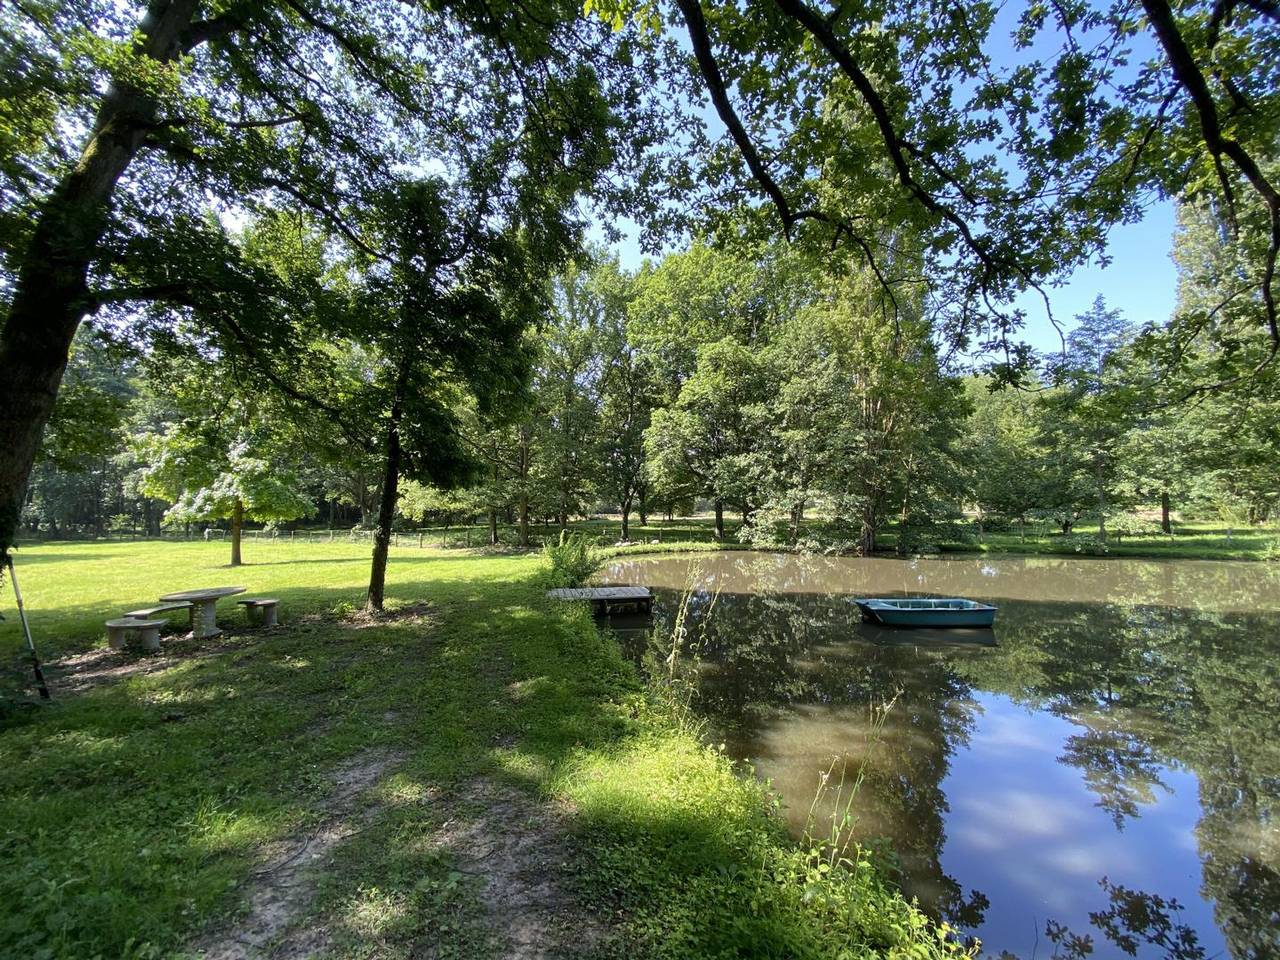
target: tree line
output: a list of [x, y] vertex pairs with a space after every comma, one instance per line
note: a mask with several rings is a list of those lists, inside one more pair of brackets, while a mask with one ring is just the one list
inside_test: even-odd
[[[898, 551], [965, 537], [965, 526], [1025, 528], [1032, 521], [1051, 522], [1065, 535], [1082, 523], [1097, 524], [1100, 539], [1171, 528], [1175, 514], [1199, 513], [1242, 524], [1270, 519], [1280, 499], [1280, 392], [1273, 374], [1181, 401], [1199, 368], [1216, 363], [1214, 346], [1190, 346], [1182, 380], [1168, 376], [1157, 355], [1165, 328], [1138, 329], [1099, 298], [1019, 389], [1005, 385], [972, 355], [947, 350], [925, 301], [891, 310], [881, 287], [859, 262], [833, 263], [776, 243], [718, 247], [700, 241], [631, 272], [603, 250], [576, 260], [524, 291], [537, 323], [489, 327], [490, 336], [472, 343], [473, 367], [431, 352], [448, 331], [432, 328], [429, 291], [395, 326], [353, 324], [345, 341], [316, 333], [292, 346], [290, 365], [267, 380], [191, 333], [142, 350], [114, 340], [94, 347], [95, 327], [82, 328], [24, 510], [26, 528], [53, 536], [91, 516], [98, 530], [115, 513], [155, 533], [162, 523], [227, 522], [236, 563], [243, 524], [314, 518], [332, 525], [338, 507], [373, 531], [381, 568], [396, 524], [485, 521], [495, 544], [500, 523], [514, 525], [524, 546], [536, 521], [565, 525], [603, 509], [621, 513], [621, 537], [628, 539], [633, 518], [684, 516], [703, 505], [714, 515], [715, 535], [758, 543], [871, 553], [890, 523]], [[436, 202], [397, 194], [396, 264], [366, 274], [357, 250], [346, 263], [334, 259], [334, 238], [301, 211], [249, 225], [238, 241], [290, 283], [323, 289], [328, 311], [384, 318], [412, 295], [416, 224]], [[1220, 228], [1201, 212], [1187, 210], [1178, 235], [1179, 313], [1196, 309], [1201, 294], [1193, 267], [1219, 250]], [[465, 287], [439, 308], [451, 315], [489, 302]], [[294, 394], [320, 395], [340, 416], [295, 400]]]

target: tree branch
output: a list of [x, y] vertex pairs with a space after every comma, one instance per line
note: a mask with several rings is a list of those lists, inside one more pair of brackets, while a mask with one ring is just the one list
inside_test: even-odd
[[1269, 363], [1280, 347], [1280, 328], [1277, 321], [1277, 306], [1273, 288], [1277, 261], [1280, 256], [1280, 191], [1269, 181], [1252, 155], [1238, 142], [1222, 132], [1217, 106], [1206, 80], [1179, 29], [1167, 0], [1142, 0], [1144, 10], [1168, 58], [1174, 77], [1186, 92], [1198, 116], [1204, 140], [1222, 179], [1227, 196], [1231, 196], [1221, 164], [1224, 155], [1229, 159], [1262, 199], [1268, 211], [1270, 224], [1270, 242], [1264, 265], [1260, 290], [1265, 312], [1265, 319], [1272, 344], [1271, 354], [1263, 364]]
[[375, 259], [386, 262], [389, 258], [371, 247], [334, 211], [321, 201], [309, 196], [300, 189], [284, 180], [273, 177], [263, 177], [258, 180], [263, 186], [277, 189], [287, 194], [310, 209], [318, 213], [362, 252]]
[[219, 16], [209, 19], [192, 23], [183, 34], [181, 40], [181, 48], [184, 53], [189, 53], [196, 48], [211, 41], [222, 39], [246, 27], [247, 21], [241, 10], [231, 10]]
[[753, 176], [777, 209], [783, 224], [784, 231], [789, 238], [796, 219], [785, 194], [769, 172], [730, 101], [723, 76], [715, 59], [708, 31], [699, 0], [675, 0], [685, 22], [698, 67], [708, 88], [716, 112], [728, 130]]
[[[855, 87], [872, 114], [900, 183], [928, 210], [951, 223], [991, 276], [999, 276], [1001, 266], [974, 234], [966, 220], [946, 204], [938, 200], [915, 179], [906, 155], [911, 149], [896, 131], [887, 105], [866, 74], [826, 21], [800, 0], [775, 0], [776, 7], [798, 23], [826, 49]], [[1030, 281], [1028, 273], [1016, 265], [1012, 265], [1025, 280]]]

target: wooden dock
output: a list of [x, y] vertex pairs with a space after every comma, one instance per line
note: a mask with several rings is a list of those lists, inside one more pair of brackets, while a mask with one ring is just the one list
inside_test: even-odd
[[561, 588], [548, 591], [547, 596], [558, 600], [590, 602], [597, 612], [607, 612], [624, 609], [639, 612], [652, 612], [653, 594], [647, 587], [629, 586], [604, 587]]

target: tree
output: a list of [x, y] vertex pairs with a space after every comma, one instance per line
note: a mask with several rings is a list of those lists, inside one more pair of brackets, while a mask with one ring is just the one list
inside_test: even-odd
[[[634, 508], [638, 507], [642, 524], [647, 523], [649, 482], [645, 467], [644, 435], [649, 426], [658, 397], [657, 385], [647, 358], [627, 340], [624, 309], [616, 309], [607, 316], [611, 322], [601, 332], [604, 366], [600, 422], [599, 453], [601, 465], [601, 489], [617, 503], [622, 516], [621, 537], [629, 540], [629, 519]], [[623, 287], [629, 286], [629, 279], [621, 277], [614, 262], [601, 268], [612, 282], [621, 279]], [[625, 309], [627, 290], [616, 291], [616, 298]]]
[[[464, 396], [474, 396], [482, 413], [522, 386], [529, 362], [520, 349], [524, 326], [538, 308], [538, 293], [534, 273], [562, 251], [531, 252], [516, 231], [480, 222], [486, 203], [437, 179], [403, 182], [387, 194], [374, 230], [390, 259], [356, 256], [365, 273], [352, 303], [353, 333], [376, 348], [370, 374], [351, 386], [348, 402], [363, 418], [366, 434], [377, 438], [382, 478], [367, 605], [373, 612], [383, 609], [386, 568], [401, 474], [448, 489], [472, 474], [475, 468], [461, 441], [454, 411]], [[484, 195], [484, 184], [467, 183], [469, 187]]]
[[655, 412], [645, 433], [645, 448], [661, 486], [673, 489], [690, 478], [699, 495], [710, 498], [715, 506], [715, 538], [723, 541], [725, 533], [723, 513], [726, 503], [737, 505], [745, 517], [762, 501], [762, 473], [758, 453], [769, 383], [767, 366], [760, 356], [729, 337], [699, 347], [695, 372], [682, 386], [672, 406]]
[[[1052, 448], [1060, 490], [1090, 490], [1093, 511], [1098, 519], [1100, 539], [1106, 540], [1106, 517], [1117, 499], [1120, 473], [1120, 444], [1130, 424], [1131, 409], [1124, 396], [1123, 375], [1119, 368], [1120, 352], [1133, 333], [1118, 311], [1107, 309], [1104, 299], [1099, 295], [1089, 310], [1077, 316], [1077, 325], [1067, 338], [1065, 352], [1050, 365], [1050, 374], [1061, 388], [1046, 394], [1045, 442]], [[1085, 504], [1077, 502], [1077, 512], [1086, 509]], [[1064, 495], [1064, 499], [1075, 500], [1074, 493]]]
[[121, 444], [121, 434], [136, 388], [133, 382], [134, 364], [130, 351], [112, 342], [102, 332], [85, 325], [76, 335], [68, 362], [65, 383], [43, 437], [24, 511], [24, 521], [32, 527], [42, 525], [51, 533], [77, 525], [90, 527], [98, 535], [102, 535], [121, 480], [113, 457]]
[[954, 442], [967, 412], [958, 380], [943, 371], [924, 316], [903, 316], [895, 323], [884, 323], [884, 302], [872, 275], [861, 270], [827, 280], [820, 299], [805, 311], [802, 322], [814, 324], [817, 332], [809, 339], [813, 352], [790, 391], [802, 407], [790, 420], [807, 419], [819, 453], [811, 468], [814, 488], [825, 498], [838, 521], [856, 525], [858, 552], [866, 556], [875, 550], [878, 528], [891, 513], [898, 513], [904, 527], [899, 543], [902, 548], [913, 512], [937, 517], [941, 501], [955, 498], [954, 479], [960, 474], [953, 460]]
[[537, 505], [541, 514], [554, 516], [563, 530], [572, 516], [584, 513], [595, 494], [595, 478], [599, 471], [596, 443], [599, 428], [601, 379], [603, 374], [599, 340], [604, 311], [609, 308], [595, 290], [590, 267], [574, 263], [552, 282], [551, 312], [541, 332], [533, 379], [532, 439], [537, 452], [532, 465], [533, 489], [542, 494]]
[[[549, 192], [611, 163], [621, 172], [634, 168], [657, 133], [650, 124], [624, 151], [611, 151], [605, 140], [614, 109], [638, 123], [651, 98], [643, 54], [631, 41], [582, 22], [578, 4], [555, 0], [531, 18], [517, 6], [367, 5], [334, 0], [282, 0], [266, 3], [151, 0], [139, 20], [135, 7], [70, 0], [64, 3], [6, 5], [0, 14], [6, 61], [0, 141], [0, 244], [5, 295], [0, 347], [0, 552], [8, 551], [42, 430], [52, 411], [72, 338], [83, 317], [97, 310], [133, 318], [147, 302], [190, 308], [194, 301], [217, 302], [229, 286], [248, 296], [233, 246], [211, 242], [207, 210], [258, 211], [289, 204], [307, 209], [353, 245], [374, 252], [359, 235], [358, 220], [400, 170], [460, 168], [471, 156], [490, 166], [490, 182], [518, 190], [506, 176], [536, 157], [540, 181]], [[203, 321], [240, 340], [249, 356], [270, 372], [274, 315], [251, 306], [248, 310], [204, 310]], [[601, 195], [604, 207], [627, 203], [628, 187]], [[561, 144], [559, 154], [523, 147], [548, 140]], [[558, 245], [558, 237], [533, 232], [529, 243]]]
[[767, 342], [773, 329], [796, 309], [805, 285], [793, 282], [800, 263], [780, 244], [740, 242], [727, 249], [710, 246], [705, 240], [695, 240], [687, 250], [667, 255], [656, 267], [644, 268], [636, 278], [634, 299], [628, 309], [628, 341], [647, 358], [666, 401], [671, 402], [698, 365], [698, 346], [731, 337], [741, 344], [759, 346]]
[[[1024, 317], [1006, 305], [1018, 291], [1037, 287], [1104, 253], [1108, 229], [1140, 215], [1145, 197], [1208, 198], [1230, 212], [1248, 281], [1262, 308], [1253, 320], [1273, 358], [1280, 343], [1275, 285], [1280, 245], [1280, 191], [1272, 158], [1280, 125], [1280, 74], [1274, 39], [1280, 14], [1271, 2], [1142, 1], [1140, 19], [1129, 5], [1026, 5], [1005, 38], [997, 4], [976, 3], [942, 17], [927, 0], [828, 11], [801, 0], [770, 0], [708, 7], [697, 0], [672, 0], [656, 9], [688, 38], [694, 83], [705, 89], [724, 132], [707, 135], [715, 148], [694, 181], [712, 227], [728, 235], [740, 231], [743, 197], [755, 205], [755, 232], [793, 238], [813, 250], [838, 248], [861, 259], [897, 312], [909, 306], [922, 281], [937, 295], [948, 337], [963, 346], [977, 336], [1006, 355], [993, 369], [1003, 381], [1030, 373], [1030, 352], [1011, 343]], [[592, 8], [618, 25], [634, 10], [641, 30], [655, 19], [654, 7], [629, 0], [593, 0]], [[902, 272], [892, 266], [901, 230], [922, 238], [923, 272]], [[1035, 48], [1035, 58], [1001, 54]], [[1083, 46], [1077, 37], [1086, 30], [1097, 41]]]
[[971, 481], [971, 495], [980, 512], [1018, 521], [1021, 536], [1025, 536], [1025, 522], [1032, 512], [1046, 505], [1051, 497], [1043, 467], [1044, 452], [1040, 445], [1042, 408], [1033, 396], [1021, 391], [1002, 390], [988, 377], [971, 377], [965, 382], [966, 395], [973, 410], [964, 430]]
[[[213, 417], [196, 413], [167, 425], [163, 431], [142, 436], [136, 444], [138, 457], [145, 463], [143, 489], [149, 495], [173, 501], [166, 517], [175, 522], [229, 520], [231, 541], [230, 566], [242, 565], [242, 533], [245, 520], [268, 522], [293, 520], [311, 514], [315, 508], [289, 455], [298, 448], [295, 439], [282, 430], [278, 411], [266, 412], [250, 399], [238, 398], [225, 402]], [[190, 411], [201, 410], [203, 397], [195, 391], [179, 399], [179, 406]]]
[[473, 492], [488, 514], [491, 545], [498, 545], [498, 517], [500, 512], [515, 510], [518, 528], [518, 542], [521, 547], [529, 546], [530, 507], [534, 496], [533, 486], [534, 434], [528, 411], [504, 411], [495, 417], [480, 417], [472, 407], [465, 407], [461, 417], [463, 440], [472, 456], [482, 464], [478, 477], [479, 485]]

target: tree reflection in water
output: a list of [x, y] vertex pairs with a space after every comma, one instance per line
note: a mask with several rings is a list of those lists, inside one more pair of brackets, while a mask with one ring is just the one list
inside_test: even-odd
[[[737, 755], [759, 761], [787, 801], [797, 834], [820, 772], [836, 755], [867, 763], [857, 831], [862, 838], [882, 837], [896, 854], [903, 887], [929, 911], [971, 931], [1003, 908], [942, 869], [951, 811], [944, 786], [957, 754], [965, 752], [983, 719], [983, 702], [994, 695], [1072, 725], [1057, 754], [1060, 767], [1079, 771], [1080, 781], [1114, 825], [1115, 837], [1174, 792], [1171, 777], [1196, 776], [1200, 822], [1188, 840], [1199, 849], [1200, 895], [1213, 903], [1214, 922], [1196, 928], [1173, 897], [1101, 881], [1109, 906], [1072, 920], [1038, 921], [1058, 956], [1202, 957], [1219, 938], [1236, 960], [1280, 957], [1280, 610], [1280, 571], [1261, 564], [1059, 559], [904, 561], [723, 555], [700, 561], [706, 595], [719, 594], [705, 649], [698, 705]], [[944, 642], [941, 636], [869, 629], [861, 623], [853, 595], [967, 595], [999, 603], [998, 646]], [[609, 579], [655, 586], [661, 619], [690, 563], [668, 560], [614, 564]], [[874, 706], [899, 695], [882, 731], [873, 731]], [[1072, 880], [1082, 897], [1094, 881]]]

